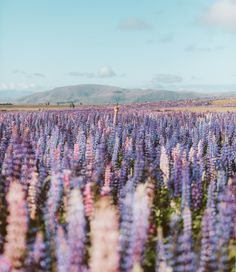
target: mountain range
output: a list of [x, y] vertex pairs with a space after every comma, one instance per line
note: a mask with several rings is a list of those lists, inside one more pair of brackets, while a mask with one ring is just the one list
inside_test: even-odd
[[166, 90], [144, 89], [131, 89], [105, 85], [93, 84], [83, 84], [79, 85], [58, 87], [48, 91], [40, 92], [31, 92], [27, 90], [26, 92], [14, 91], [0, 92], [0, 102], [9, 102], [17, 104], [34, 104], [51, 103], [49, 104], [67, 103], [74, 102], [72, 103], [93, 104], [130, 103], [153, 102], [167, 100], [172, 100], [193, 99], [215, 97], [236, 97], [236, 92], [212, 93], [203, 93], [191, 91], [174, 91]]
[[121, 103], [126, 103], [145, 102], [167, 100], [189, 99], [193, 99], [205, 97], [205, 95], [200, 93], [190, 92], [181, 92], [164, 90], [144, 89], [130, 89], [104, 85], [92, 84], [82, 84], [84, 85], [67, 86], [55, 88], [51, 90], [43, 92], [35, 93], [21, 98], [17, 100], [17, 102], [27, 104], [44, 103], [48, 102], [52, 104], [74, 102], [74, 103], [91, 104], [98, 104]]

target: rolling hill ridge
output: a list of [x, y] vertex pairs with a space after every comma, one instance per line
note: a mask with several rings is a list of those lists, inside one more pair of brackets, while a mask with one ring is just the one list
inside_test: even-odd
[[182, 92], [162, 90], [146, 89], [129, 89], [112, 86], [93, 84], [85, 84], [81, 85], [58, 87], [48, 91], [31, 94], [21, 98], [17, 100], [18, 103], [27, 104], [46, 103], [48, 102], [52, 104], [71, 102], [77, 103], [90, 104], [128, 103], [143, 102], [152, 102], [164, 100], [194, 99], [199, 98], [207, 97], [207, 95], [195, 92]]

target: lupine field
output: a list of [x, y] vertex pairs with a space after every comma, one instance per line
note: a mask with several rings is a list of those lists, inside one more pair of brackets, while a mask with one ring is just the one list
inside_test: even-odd
[[51, 110], [35, 112], [4, 112], [0, 114], [0, 272], [21, 271], [27, 272], [42, 271], [75, 272], [129, 272], [156, 271], [164, 272], [199, 271], [236, 271], [236, 170], [236, 113], [203, 113], [159, 112], [131, 107], [120, 110], [117, 122], [113, 122], [114, 114], [112, 109]]

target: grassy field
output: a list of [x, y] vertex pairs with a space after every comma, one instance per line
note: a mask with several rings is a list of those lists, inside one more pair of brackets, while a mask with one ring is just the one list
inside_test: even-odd
[[[210, 100], [209, 105], [200, 106], [196, 106], [191, 104], [186, 103], [186, 105], [182, 106], [170, 106], [172, 107], [160, 105], [159, 102], [152, 104], [150, 107], [148, 102], [145, 106], [145, 103], [142, 104], [142, 109], [149, 109], [149, 108], [153, 111], [165, 112], [178, 111], [187, 112], [185, 111], [192, 112], [236, 112], [236, 98], [229, 98], [225, 99]], [[28, 104], [0, 105], [0, 112], [11, 111], [30, 111], [53, 110], [68, 110], [72, 109], [69, 104], [61, 105], [44, 105], [34, 104], [36, 105]], [[92, 108], [97, 109], [101, 109], [105, 108], [107, 109], [111, 109], [115, 106], [111, 104], [109, 105], [105, 104], [103, 105], [75, 105], [75, 109], [88, 109]], [[126, 108], [130, 109], [130, 105], [132, 108], [132, 104], [120, 105], [120, 108], [126, 109]]]

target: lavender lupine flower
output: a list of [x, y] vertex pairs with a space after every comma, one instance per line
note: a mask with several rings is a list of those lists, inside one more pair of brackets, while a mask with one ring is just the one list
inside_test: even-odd
[[46, 269], [47, 264], [46, 257], [46, 252], [45, 250], [46, 246], [43, 239], [43, 234], [40, 232], [38, 232], [36, 236], [35, 242], [34, 243], [31, 257], [32, 261], [31, 261], [36, 268], [40, 270], [41, 268], [42, 270]]
[[189, 163], [187, 160], [186, 156], [185, 155], [182, 161], [182, 187], [181, 204], [181, 208], [183, 209], [186, 207], [190, 207], [191, 201], [191, 188], [189, 172]]
[[169, 167], [169, 160], [166, 150], [164, 146], [161, 147], [160, 164], [160, 168], [163, 174], [163, 181], [165, 186], [167, 186], [169, 179], [170, 172]]
[[56, 247], [57, 265], [57, 270], [58, 272], [62, 272], [75, 271], [73, 270], [69, 270], [70, 259], [69, 256], [69, 247], [68, 242], [66, 238], [65, 233], [62, 227], [60, 225], [57, 230], [56, 243]]
[[218, 172], [216, 190], [218, 194], [219, 195], [223, 193], [227, 184], [227, 179], [225, 171], [222, 170]]
[[133, 222], [133, 201], [134, 197], [133, 196], [133, 192], [127, 192], [125, 197], [121, 206], [121, 214], [120, 235], [120, 263], [121, 271], [131, 271], [133, 264], [134, 260], [133, 259], [133, 245], [134, 241]]
[[194, 271], [195, 265], [195, 258], [193, 250], [192, 233], [192, 227], [191, 212], [189, 208], [188, 207], [184, 207], [184, 209], [182, 213], [182, 216], [184, 224], [183, 232], [181, 236], [180, 235], [178, 239], [177, 252], [178, 256], [177, 257], [177, 262], [175, 268], [174, 266], [174, 271], [178, 272], [187, 271], [185, 272], [190, 272]]
[[5, 177], [6, 175], [6, 188], [4, 188], [6, 192], [8, 189], [8, 187], [11, 182], [13, 179], [13, 156], [14, 158], [13, 149], [13, 145], [10, 143], [7, 148], [5, 155], [5, 156], [2, 167], [2, 173]]
[[192, 181], [191, 188], [191, 194], [192, 206], [194, 210], [197, 210], [201, 208], [202, 204], [203, 195], [202, 180], [202, 174], [201, 169], [199, 169], [197, 154], [196, 143], [194, 147], [192, 146], [189, 153], [189, 159], [191, 163], [190, 169], [191, 173], [191, 177], [190, 177]]
[[55, 234], [56, 230], [56, 225], [57, 219], [56, 214], [60, 204], [62, 200], [63, 190], [63, 183], [62, 179], [60, 175], [56, 175], [52, 174], [50, 188], [48, 193], [48, 197], [44, 216], [46, 225], [46, 229], [48, 237], [48, 238], [52, 238]]
[[115, 141], [114, 148], [112, 156], [112, 165], [114, 168], [117, 164], [118, 156], [120, 145], [120, 137], [119, 133], [120, 135], [120, 129], [117, 133], [116, 131]]
[[84, 249], [85, 239], [85, 228], [86, 224], [84, 211], [84, 207], [81, 194], [79, 189], [73, 189], [71, 193], [68, 205], [68, 213], [67, 217], [68, 227], [68, 235], [69, 257], [69, 271], [78, 272], [82, 270], [82, 266], [83, 262], [85, 247]]
[[28, 226], [27, 225], [28, 221], [26, 204], [24, 199], [25, 197], [22, 186], [19, 183], [13, 182], [10, 186], [9, 192], [7, 196], [7, 200], [9, 207], [9, 215], [7, 219], [7, 230], [6, 243], [4, 247], [4, 255], [11, 263], [14, 268], [19, 268], [22, 264], [23, 259], [26, 249], [26, 234]]
[[177, 144], [175, 148], [174, 148], [172, 152], [173, 162], [172, 171], [171, 169], [172, 174], [172, 178], [174, 185], [174, 196], [176, 197], [180, 195], [181, 193], [182, 188], [181, 188], [182, 170], [182, 152], [180, 144]]
[[91, 252], [90, 271], [93, 272], [109, 271], [110, 272], [119, 272], [119, 240], [118, 217], [115, 208], [110, 205], [108, 198], [104, 198], [99, 201], [97, 209], [95, 210], [95, 214], [94, 218], [91, 223], [91, 239], [92, 245]]
[[229, 264], [229, 245], [230, 239], [236, 239], [236, 183], [236, 179], [235, 177], [231, 180], [230, 180], [225, 190], [219, 197], [219, 201], [218, 208], [219, 212], [218, 217], [219, 222], [217, 230], [219, 241], [219, 245], [218, 245], [220, 253], [219, 270], [225, 271], [230, 269]]
[[167, 263], [166, 257], [164, 244], [163, 240], [163, 236], [162, 229], [160, 228], [158, 228], [158, 238], [156, 250], [156, 262], [155, 267], [156, 267], [155, 271], [158, 272], [170, 272], [174, 271], [172, 269]]
[[24, 184], [28, 185], [30, 183], [32, 176], [32, 174], [36, 172], [36, 166], [35, 155], [31, 141], [30, 136], [30, 132], [29, 128], [26, 128], [24, 132], [22, 146], [22, 152], [24, 155], [23, 161], [22, 164], [21, 183]]
[[170, 225], [170, 232], [167, 238], [167, 243], [165, 246], [166, 251], [165, 252], [166, 256], [166, 260], [169, 266], [173, 268], [176, 267], [177, 263], [178, 249], [178, 240], [181, 230], [181, 225], [180, 223], [181, 219], [179, 214], [174, 213], [172, 216], [171, 215], [169, 227]]
[[201, 233], [202, 233], [201, 245], [200, 258], [200, 265], [198, 271], [198, 272], [211, 271], [218, 271], [217, 258], [217, 245], [216, 224], [216, 220], [213, 209], [211, 208], [207, 208], [204, 214], [202, 221], [202, 229]]
[[214, 215], [215, 213], [216, 215], [216, 182], [213, 180], [212, 179], [208, 187], [207, 200], [207, 207], [209, 210], [210, 208]]
[[149, 213], [150, 215], [149, 199], [147, 194], [146, 187], [144, 184], [140, 184], [137, 188], [134, 195], [133, 210], [133, 229], [134, 235], [133, 233], [134, 241], [133, 246], [134, 262], [140, 262], [142, 258], [142, 255], [144, 251], [145, 243], [147, 239], [149, 223]]
[[93, 154], [92, 139], [90, 134], [87, 139], [86, 148], [86, 156], [85, 154], [86, 160], [86, 176], [90, 179], [91, 179], [93, 170]]

